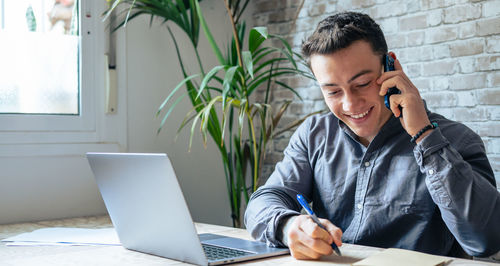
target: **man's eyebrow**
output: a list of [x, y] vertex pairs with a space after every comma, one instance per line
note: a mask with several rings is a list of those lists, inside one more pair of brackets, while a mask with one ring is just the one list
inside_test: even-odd
[[[371, 70], [363, 70], [356, 74], [348, 80], [348, 83], [352, 82], [354, 80], [360, 76], [361, 76], [365, 74], [370, 73], [373, 71]], [[320, 85], [321, 87], [328, 86], [338, 86], [338, 84], [334, 83], [321, 83]]]

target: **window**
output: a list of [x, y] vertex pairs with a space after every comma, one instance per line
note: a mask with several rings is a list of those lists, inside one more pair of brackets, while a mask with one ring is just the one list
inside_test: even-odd
[[26, 1], [0, 0], [2, 3], [1, 7], [2, 20], [0, 34], [0, 72], [2, 76], [0, 83], [0, 113], [35, 114], [62, 114], [79, 115], [79, 87], [78, 80], [79, 74], [78, 61], [79, 57], [78, 4], [73, 0], [38, 0]]
[[[0, 68], [0, 145], [4, 145], [0, 150], [0, 155], [23, 154], [36, 150], [35, 154], [69, 154], [80, 154], [90, 149], [84, 145], [117, 145], [123, 149], [125, 145], [124, 129], [125, 125], [124, 112], [108, 115], [105, 110], [105, 85], [106, 75], [105, 56], [109, 33], [105, 32], [107, 22], [102, 22], [102, 14], [106, 8], [106, 1], [70, 0], [0, 0]], [[39, 144], [44, 144], [44, 152], [39, 152]]]

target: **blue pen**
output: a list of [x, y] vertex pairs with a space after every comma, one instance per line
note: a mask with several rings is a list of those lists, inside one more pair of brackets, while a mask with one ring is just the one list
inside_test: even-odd
[[[307, 202], [304, 197], [300, 194], [297, 194], [297, 199], [300, 204], [306, 211], [315, 223], [321, 228], [328, 232], [328, 231], [321, 223], [318, 218], [315, 214], [310, 208]], [[341, 253], [339, 249], [335, 243], [333, 241], [331, 245], [331, 246], [338, 255], [341, 256]]]

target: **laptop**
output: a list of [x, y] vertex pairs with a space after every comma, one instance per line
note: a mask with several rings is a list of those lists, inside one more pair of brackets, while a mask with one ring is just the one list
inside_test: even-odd
[[166, 154], [110, 153], [87, 153], [87, 158], [94, 175], [106, 207], [122, 244], [126, 248], [132, 250], [199, 265], [218, 265], [275, 256], [289, 253], [288, 249], [268, 247], [265, 243], [212, 234], [197, 234], [196, 230], [170, 160]]

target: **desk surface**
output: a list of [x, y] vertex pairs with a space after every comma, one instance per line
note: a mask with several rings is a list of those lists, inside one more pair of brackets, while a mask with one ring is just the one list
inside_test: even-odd
[[[8, 247], [0, 241], [0, 265], [35, 265], [40, 266], [51, 265], [183, 265], [180, 262], [159, 257], [128, 250], [120, 246], [22, 246]], [[49, 221], [4, 225], [0, 225], [0, 239], [46, 227], [68, 227], [91, 228], [108, 228], [112, 226], [108, 216], [98, 216]], [[383, 249], [357, 245], [344, 244], [341, 248], [342, 253], [350, 258], [331, 257], [328, 265], [347, 265], [381, 251]], [[199, 233], [213, 233], [248, 239], [252, 239], [246, 230], [222, 226], [197, 223], [196, 227]], [[253, 261], [239, 264], [268, 265], [273, 265], [302, 264], [306, 262], [296, 260], [288, 255]], [[492, 263], [453, 258], [447, 265], [500, 265]]]

